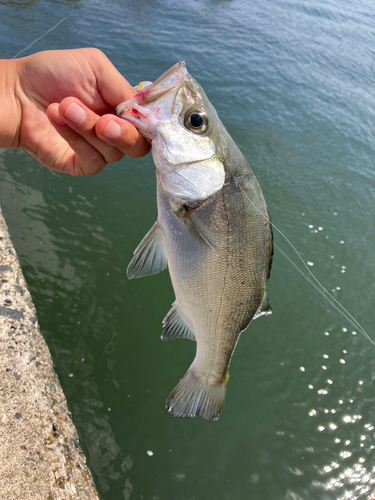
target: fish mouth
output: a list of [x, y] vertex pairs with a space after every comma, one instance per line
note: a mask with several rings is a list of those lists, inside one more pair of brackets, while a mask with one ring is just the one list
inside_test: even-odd
[[177, 63], [164, 73], [151, 84], [147, 86], [138, 93], [137, 98], [138, 105], [145, 105], [157, 100], [167, 93], [179, 87], [183, 82], [187, 73], [186, 68], [186, 63], [183, 61]]
[[164, 121], [170, 119], [173, 109], [177, 92], [185, 80], [187, 73], [185, 61], [177, 63], [164, 73], [152, 83], [148, 85], [140, 86], [139, 92], [132, 98], [118, 105], [115, 110], [115, 114], [131, 123], [146, 137], [152, 139], [156, 136], [153, 125], [158, 121]]

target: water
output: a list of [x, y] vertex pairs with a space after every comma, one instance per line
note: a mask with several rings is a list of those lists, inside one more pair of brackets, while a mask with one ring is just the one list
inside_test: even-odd
[[[367, 498], [374, 490], [375, 404], [373, 378], [375, 350], [277, 251], [268, 288], [274, 315], [255, 321], [241, 338], [231, 364], [231, 379], [224, 411], [218, 422], [172, 419], [164, 410], [165, 399], [194, 357], [194, 344], [182, 341], [160, 342], [161, 322], [174, 298], [167, 273], [127, 282], [125, 270], [135, 248], [156, 218], [154, 170], [151, 157], [134, 161], [126, 158], [93, 178], [73, 178], [46, 170], [25, 152], [2, 150], [0, 156], [0, 200], [38, 312], [41, 329], [47, 341], [102, 500], [207, 500], [284, 500]], [[0, 57], [12, 57], [63, 18], [69, 18], [27, 51], [92, 46], [102, 49], [131, 83], [155, 78], [178, 60], [185, 60], [192, 75], [201, 83], [236, 143], [247, 157], [261, 185], [274, 223], [289, 237], [322, 284], [353, 313], [371, 336], [375, 339], [374, 280], [374, 127], [375, 118], [374, 67], [375, 16], [371, 0], [337, 1], [271, 0], [267, 1], [147, 0], [122, 2], [30, 0], [1, 1]], [[275, 233], [276, 245], [300, 266], [283, 239]]]

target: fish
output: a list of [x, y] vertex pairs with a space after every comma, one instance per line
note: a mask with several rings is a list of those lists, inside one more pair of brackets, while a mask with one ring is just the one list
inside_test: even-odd
[[163, 320], [162, 340], [185, 339], [196, 340], [196, 355], [188, 370], [169, 396], [165, 405], [168, 412], [175, 417], [201, 417], [207, 420], [217, 420], [223, 408], [229, 377], [229, 365], [240, 335], [254, 318], [271, 313], [266, 291], [273, 255], [273, 239], [270, 218], [260, 186], [248, 163], [220, 120], [215, 109], [196, 80], [188, 73], [184, 62], [179, 62], [153, 82], [141, 82], [134, 97], [118, 105], [114, 113], [135, 125], [142, 135], [151, 140], [152, 154], [156, 169], [158, 217], [153, 226], [139, 244], [127, 269], [128, 278], [139, 278], [158, 273], [168, 268], [175, 296], [171, 309]]

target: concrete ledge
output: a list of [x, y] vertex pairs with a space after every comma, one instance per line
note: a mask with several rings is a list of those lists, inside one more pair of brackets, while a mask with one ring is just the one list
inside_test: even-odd
[[68, 410], [66, 400], [53, 367], [51, 357], [38, 325], [36, 312], [29, 293], [14, 249], [9, 237], [8, 231], [0, 209], [0, 470], [0, 498], [5, 500], [73, 500], [77, 499], [98, 500], [98, 496], [82, 451], [79, 445], [77, 433]]

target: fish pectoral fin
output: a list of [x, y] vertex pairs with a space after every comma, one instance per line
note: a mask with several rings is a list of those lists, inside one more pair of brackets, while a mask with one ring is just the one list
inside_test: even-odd
[[192, 233], [194, 237], [202, 242], [210, 248], [216, 255], [217, 253], [216, 248], [212, 242], [204, 233], [204, 229], [198, 226], [196, 222], [194, 221], [192, 216], [189, 212], [195, 209], [191, 209], [191, 207], [186, 206], [185, 213], [183, 219], [188, 229]]
[[163, 331], [161, 337], [162, 340], [165, 341], [177, 339], [188, 339], [194, 341], [196, 340], [193, 332], [186, 323], [180, 314], [175, 303], [174, 302], [171, 309], [166, 316], [163, 321]]
[[127, 275], [128, 279], [144, 277], [158, 273], [165, 269], [167, 266], [167, 260], [164, 239], [157, 220], [150, 230], [142, 240], [134, 252], [134, 255], [127, 269]]
[[268, 301], [267, 293], [265, 291], [262, 302], [259, 308], [256, 312], [253, 317], [253, 320], [258, 318], [261, 316], [269, 315], [272, 314], [272, 310]]
[[169, 396], [165, 406], [168, 412], [172, 415], [176, 417], [192, 418], [199, 416], [208, 420], [218, 420], [220, 414], [224, 403], [229, 375], [227, 370], [222, 381], [217, 384], [209, 385], [195, 374], [193, 367], [191, 366], [182, 379]]

